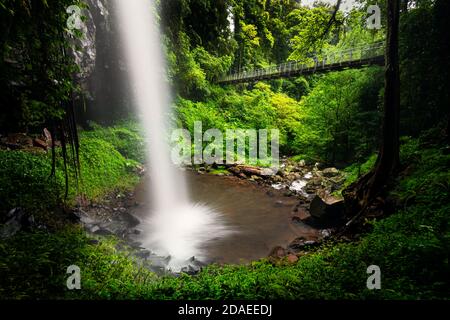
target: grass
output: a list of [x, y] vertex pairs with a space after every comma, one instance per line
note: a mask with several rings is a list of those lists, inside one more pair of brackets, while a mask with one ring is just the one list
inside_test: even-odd
[[[450, 156], [445, 154], [438, 146], [423, 146], [419, 140], [404, 140], [402, 148], [402, 161], [411, 165], [400, 178], [392, 193], [401, 205], [396, 213], [379, 221], [366, 221], [374, 227], [356, 243], [327, 243], [315, 251], [303, 256], [294, 265], [283, 261], [275, 265], [266, 260], [257, 261], [247, 265], [209, 266], [195, 276], [188, 275], [159, 277], [139, 267], [126, 251], [117, 250], [117, 240], [107, 238], [101, 240], [99, 244], [92, 244], [89, 238], [75, 226], [69, 226], [56, 233], [40, 232], [20, 234], [0, 243], [0, 298], [125, 299], [437, 299], [449, 299], [449, 256], [450, 242], [449, 211]], [[70, 291], [66, 289], [66, 268], [74, 263], [81, 268], [82, 290]], [[382, 290], [368, 290], [366, 286], [368, 265], [377, 265], [381, 268]]]

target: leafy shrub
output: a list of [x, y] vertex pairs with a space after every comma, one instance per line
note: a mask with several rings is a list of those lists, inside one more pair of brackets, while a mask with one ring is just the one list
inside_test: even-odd
[[40, 155], [19, 151], [10, 151], [0, 150], [0, 210], [2, 213], [10, 210], [15, 207], [32, 208], [37, 211], [50, 209], [57, 205], [62, 195], [62, 187], [65, 183], [60, 170], [54, 177], [50, 177], [51, 169], [51, 158], [46, 155]]
[[125, 158], [134, 160], [142, 163], [145, 162], [145, 144], [141, 130], [135, 122], [129, 121], [109, 127], [103, 127], [91, 122], [93, 130], [81, 132], [81, 137], [91, 137], [101, 139], [112, 144], [117, 151]]
[[[68, 165], [69, 183], [67, 203], [73, 203], [77, 194], [82, 193], [88, 199], [96, 199], [115, 189], [128, 189], [137, 183], [138, 177], [130, 171], [138, 164], [135, 160], [124, 158], [110, 141], [120, 148], [128, 145], [129, 151], [122, 151], [126, 154], [139, 158], [142, 151], [138, 149], [138, 143], [142, 141], [138, 134], [125, 128], [116, 127], [93, 130], [95, 131], [81, 133], [80, 145], [80, 157], [81, 175], [77, 186], [75, 172], [72, 166]], [[65, 191], [64, 164], [60, 154], [61, 150], [57, 148], [57, 156], [55, 176], [50, 178], [52, 161], [50, 153], [36, 154], [23, 151], [8, 151], [0, 150], [0, 212], [5, 213], [16, 207], [21, 207], [34, 213], [42, 213], [50, 211], [63, 202]], [[69, 164], [72, 159], [68, 159]]]

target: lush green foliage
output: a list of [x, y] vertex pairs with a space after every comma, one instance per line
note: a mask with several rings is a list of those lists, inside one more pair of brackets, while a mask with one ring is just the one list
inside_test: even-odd
[[69, 51], [69, 44], [65, 32], [67, 17], [66, 8], [70, 5], [84, 6], [80, 1], [59, 1], [41, 0], [32, 2], [0, 0], [0, 29], [2, 30], [0, 38], [0, 102], [2, 109], [0, 116], [0, 124], [3, 131], [40, 129], [42, 125], [47, 125], [64, 117], [66, 111], [65, 107], [76, 87], [73, 82], [73, 74], [78, 70], [69, 54], [63, 54]]
[[143, 163], [145, 162], [145, 146], [142, 131], [136, 121], [128, 121], [124, 122], [121, 122], [113, 126], [103, 127], [94, 123], [91, 123], [91, 130], [82, 132], [82, 137], [87, 138], [97, 138], [108, 142], [113, 145], [114, 149], [118, 151], [124, 158], [129, 159]]
[[[124, 127], [117, 126], [112, 128], [104, 128], [81, 133], [81, 142], [80, 163], [82, 171], [78, 186], [75, 182], [75, 175], [73, 168], [69, 168], [69, 192], [68, 203], [72, 203], [77, 195], [81, 194], [90, 199], [98, 198], [117, 188], [129, 188], [135, 185], [137, 178], [132, 172], [138, 162], [131, 158], [142, 159], [142, 141], [136, 132]], [[0, 151], [0, 209], [2, 213], [6, 212], [16, 207], [22, 207], [33, 212], [45, 213], [52, 209], [63, 201], [65, 184], [62, 159], [58, 159], [55, 175], [51, 178], [51, 155], [47, 153], [33, 153], [22, 151]]]
[[[303, 257], [295, 265], [284, 262], [275, 265], [263, 260], [246, 265], [208, 266], [198, 276], [158, 277], [134, 264], [123, 250], [118, 252], [114, 241], [102, 239], [100, 245], [91, 245], [85, 235], [76, 229], [69, 229], [58, 234], [38, 233], [30, 234], [22, 233], [0, 245], [0, 269], [5, 276], [0, 279], [0, 296], [12, 298], [37, 298], [42, 297], [106, 299], [262, 299], [419, 299], [448, 298], [448, 280], [450, 237], [448, 218], [449, 204], [450, 156], [442, 153], [438, 146], [424, 148], [418, 140], [409, 140], [402, 148], [403, 160], [411, 161], [411, 171], [400, 179], [398, 187], [393, 193], [403, 205], [398, 212], [384, 220], [367, 222], [373, 226], [373, 231], [355, 243], [330, 243]], [[82, 273], [82, 290], [75, 292], [65, 289], [65, 269], [72, 264], [80, 266]], [[382, 273], [382, 290], [371, 291], [366, 288], [367, 267], [373, 264], [380, 266]], [[30, 248], [29, 243], [37, 244]]]
[[[104, 238], [96, 245], [80, 230], [71, 226], [55, 232], [23, 232], [0, 243], [0, 298], [216, 299], [299, 298], [353, 299], [364, 298], [415, 299], [449, 298], [448, 257], [450, 246], [449, 217], [449, 154], [442, 145], [427, 139], [404, 138], [400, 155], [405, 168], [390, 195], [396, 199], [396, 212], [383, 220], [366, 222], [371, 231], [353, 243], [329, 243], [303, 257], [295, 265], [284, 262], [275, 265], [263, 260], [246, 265], [208, 266], [198, 276], [159, 277], [135, 265], [124, 250], [118, 251], [116, 241]], [[169, 0], [160, 2], [170, 79], [177, 92], [175, 123], [192, 131], [195, 121], [202, 121], [204, 130], [211, 128], [281, 129], [281, 152], [300, 158], [337, 164], [356, 162], [345, 170], [347, 177], [344, 188], [373, 167], [378, 142], [382, 76], [379, 68], [351, 70], [306, 78], [283, 80], [221, 88], [211, 83], [231, 69], [248, 69], [266, 66], [292, 59], [308, 61], [310, 57], [380, 40], [385, 30], [369, 31], [364, 27], [365, 7], [345, 17], [339, 13], [326, 34], [330, 8], [320, 5], [311, 10], [298, 6], [295, 0]], [[1, 106], [6, 106], [6, 112], [1, 114], [2, 131], [40, 129], [64, 117], [64, 107], [74, 89], [71, 81], [75, 66], [61, 52], [68, 47], [63, 35], [68, 1], [39, 1], [33, 2], [0, 0], [0, 51]], [[426, 128], [438, 126], [448, 115], [448, 22], [449, 2], [444, 0], [419, 0], [415, 6], [402, 13], [400, 46], [402, 78], [402, 131], [415, 136]], [[138, 179], [131, 171], [138, 162], [144, 161], [143, 142], [137, 127], [123, 124], [108, 128], [93, 125], [94, 130], [82, 132], [80, 160], [82, 172], [78, 191], [74, 181], [74, 171], [70, 168], [69, 205], [79, 193], [92, 200], [116, 188], [130, 188]], [[55, 176], [50, 178], [51, 160], [48, 154], [0, 150], [0, 221], [9, 209], [20, 206], [37, 216], [54, 212], [63, 200], [64, 188], [63, 162], [58, 159]], [[82, 291], [68, 292], [65, 285], [66, 267], [74, 263], [82, 269]], [[367, 265], [380, 265], [382, 273], [382, 291], [366, 290]], [[218, 174], [226, 172], [221, 168], [213, 172]], [[233, 20], [234, 28], [230, 27], [228, 19]]]
[[301, 130], [293, 140], [293, 144], [297, 147], [298, 151], [305, 154], [307, 158], [311, 158], [333, 163], [364, 157], [371, 153], [377, 142], [377, 138], [380, 122], [378, 109], [379, 105], [379, 93], [382, 82], [382, 74], [380, 68], [372, 68], [363, 70], [349, 70], [328, 74], [317, 79], [310, 93], [301, 100], [304, 117]]
[[38, 211], [51, 209], [57, 205], [61, 192], [64, 181], [60, 169], [54, 177], [50, 177], [51, 169], [51, 161], [50, 157], [43, 155], [38, 155], [27, 152], [18, 151], [14, 152], [0, 150], [0, 209], [2, 213], [16, 207], [33, 208]]
[[212, 86], [208, 100], [196, 102], [179, 98], [176, 109], [179, 126], [186, 128], [193, 133], [195, 121], [201, 121], [204, 129], [215, 128], [220, 130], [241, 128], [246, 129], [280, 129], [280, 150], [287, 154], [301, 154], [305, 159], [332, 163], [349, 161], [353, 158], [361, 159], [373, 152], [376, 145], [380, 121], [379, 110], [379, 94], [382, 82], [382, 73], [379, 67], [360, 70], [349, 70], [316, 77], [308, 83], [307, 88], [311, 85], [312, 89], [299, 101], [282, 91], [288, 81], [277, 88], [277, 82], [273, 86], [260, 82], [252, 88], [238, 92], [231, 88], [220, 89]]

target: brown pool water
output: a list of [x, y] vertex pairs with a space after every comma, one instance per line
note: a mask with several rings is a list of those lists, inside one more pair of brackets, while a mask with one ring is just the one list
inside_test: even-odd
[[[255, 182], [239, 179], [235, 177], [211, 175], [207, 174], [202, 175], [192, 172], [187, 172], [188, 187], [192, 201], [205, 204], [221, 214], [226, 225], [234, 232], [222, 238], [216, 238], [206, 242], [202, 246], [208, 258], [205, 262], [226, 263], [244, 263], [266, 257], [275, 246], [285, 247], [296, 238], [302, 236], [308, 239], [315, 239], [317, 235], [317, 230], [307, 225], [292, 221], [292, 210], [298, 201], [295, 197], [289, 197], [283, 196], [282, 192], [256, 184]], [[148, 188], [150, 184], [148, 179], [144, 179], [136, 190], [135, 195], [136, 200], [140, 205], [134, 209], [133, 214], [140, 218], [144, 218], [151, 214], [149, 210]]]

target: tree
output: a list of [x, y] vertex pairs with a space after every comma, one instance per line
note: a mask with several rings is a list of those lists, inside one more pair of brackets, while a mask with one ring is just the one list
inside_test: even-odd
[[347, 188], [343, 193], [345, 200], [347, 209], [350, 214], [357, 214], [347, 223], [347, 227], [354, 222], [366, 209], [380, 193], [388, 182], [394, 176], [399, 165], [399, 117], [400, 95], [399, 58], [398, 48], [399, 28], [399, 0], [387, 0], [387, 34], [385, 76], [384, 110], [382, 143], [374, 169], [364, 176], [358, 181]]

